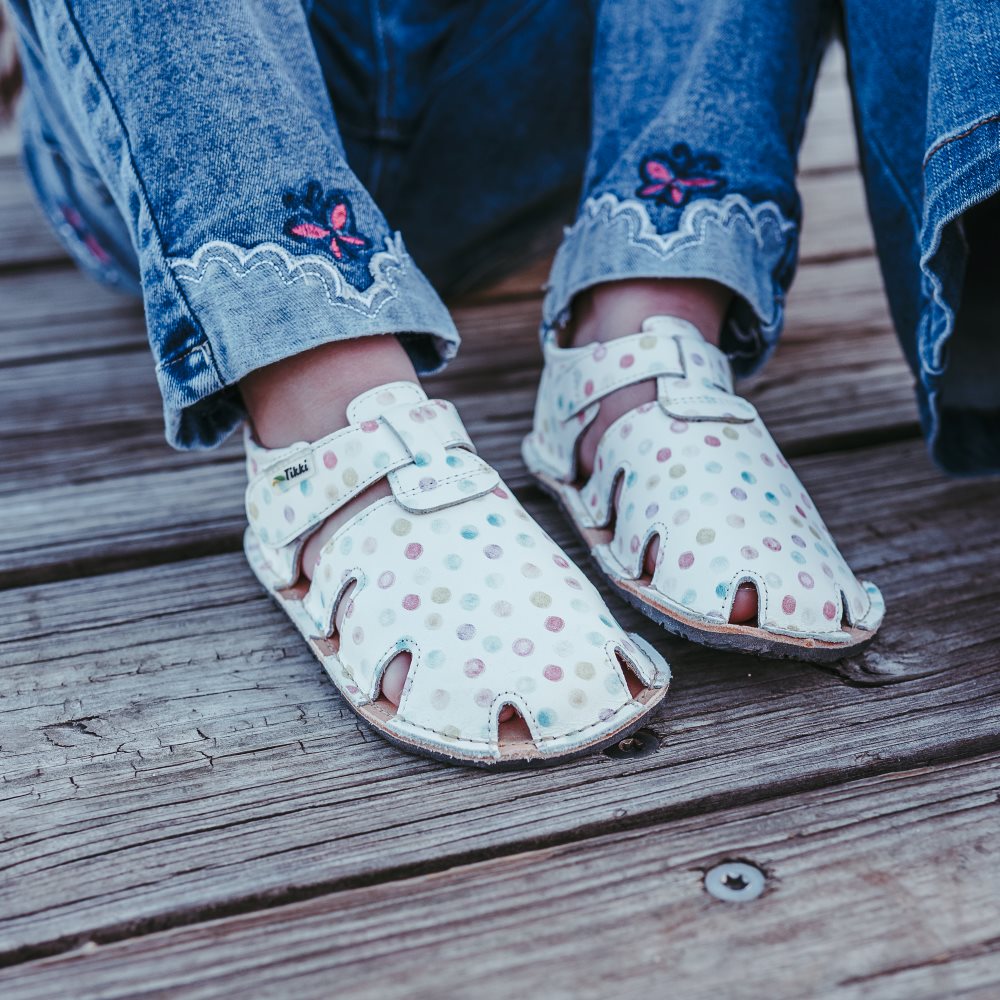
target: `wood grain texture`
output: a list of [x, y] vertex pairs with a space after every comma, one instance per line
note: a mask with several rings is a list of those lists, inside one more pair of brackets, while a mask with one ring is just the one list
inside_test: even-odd
[[0, 271], [0, 368], [47, 359], [70, 359], [126, 350], [148, 350], [142, 306], [136, 299], [104, 288], [67, 262], [54, 267], [24, 272]]
[[0, 163], [15, 158], [18, 154], [20, 147], [20, 137], [15, 124], [11, 122], [0, 123]]
[[[159, 398], [144, 355], [124, 354], [0, 370], [0, 392], [9, 404], [0, 418], [0, 443], [7, 462], [14, 464], [34, 487], [25, 493], [22, 477], [0, 479], [4, 517], [0, 524], [0, 587], [116, 569], [177, 555], [235, 549], [242, 530], [243, 475], [239, 441], [234, 439], [217, 451], [187, 454], [172, 453], [163, 442]], [[863, 331], [850, 331], [830, 345], [811, 341], [790, 343], [747, 391], [789, 457], [917, 435], [917, 418], [908, 372], [890, 333], [873, 338]], [[516, 488], [529, 482], [520, 455], [520, 441], [530, 428], [537, 381], [536, 367], [513, 368], [488, 377], [461, 370], [427, 381], [428, 390], [456, 403], [481, 454]], [[63, 407], [87, 416], [67, 427]], [[116, 478], [124, 467], [129, 475]]]
[[[612, 602], [624, 623], [656, 643], [674, 663], [677, 682], [664, 710], [651, 725], [664, 747], [651, 757], [620, 762], [599, 756], [543, 773], [488, 776], [408, 758], [373, 736], [346, 709], [289, 623], [257, 587], [239, 554], [184, 562], [5, 593], [0, 678], [5, 693], [2, 824], [6, 848], [0, 903], [0, 950], [12, 954], [62, 948], [90, 934], [119, 937], [136, 928], [201, 919], [204, 915], [449, 865], [632, 824], [688, 815], [895, 768], [1000, 748], [994, 701], [1000, 692], [995, 652], [1000, 635], [1000, 581], [978, 575], [983, 553], [1000, 546], [997, 490], [984, 483], [946, 483], [927, 466], [918, 444], [803, 460], [801, 472], [855, 567], [883, 586], [891, 611], [877, 646], [842, 666], [845, 675], [707, 651], [665, 636], [644, 619]], [[574, 557], [582, 555], [547, 502], [529, 498], [530, 509]]]
[[65, 251], [42, 212], [30, 188], [18, 158], [0, 158], [0, 226], [0, 267], [23, 269], [58, 263], [68, 259]]
[[[808, 997], [931, 1000], [1000, 991], [1000, 904], [990, 872], [1000, 861], [1000, 845], [995, 834], [1000, 758], [990, 757], [865, 779], [801, 794], [507, 857], [115, 943], [91, 939], [71, 954], [0, 973], [0, 979], [10, 1000], [47, 1000], [69, 981], [87, 997], [328, 997], [335, 982], [337, 995], [358, 998], [504, 997], [597, 998], [662, 995], [693, 1000], [790, 1000]], [[748, 860], [768, 874], [765, 894], [752, 902], [722, 903], [704, 892], [703, 874], [718, 862]]]
[[[803, 264], [790, 297], [787, 334], [775, 358], [746, 388], [800, 473], [853, 566], [883, 586], [890, 612], [876, 645], [828, 670], [715, 653], [672, 638], [611, 598], [616, 615], [663, 650], [676, 668], [672, 694], [648, 728], [659, 748], [646, 758], [599, 755], [547, 772], [495, 775], [448, 768], [395, 751], [354, 719], [290, 624], [255, 583], [240, 554], [242, 474], [237, 441], [211, 453], [178, 455], [166, 449], [141, 308], [78, 275], [46, 233], [0, 138], [0, 444], [0, 587], [0, 689], [0, 967], [4, 1000], [62, 997], [510, 996], [583, 997], [885, 998], [996, 997], [1000, 991], [1000, 910], [995, 889], [1000, 621], [1000, 494], [994, 482], [948, 482], [930, 467], [919, 439], [908, 373], [892, 334], [864, 213], [841, 49], [836, 48], [822, 71], [801, 162], [805, 215]], [[454, 310], [466, 339], [459, 360], [427, 388], [456, 400], [483, 455], [500, 469], [548, 531], [579, 560], [584, 555], [549, 502], [527, 483], [517, 450], [530, 418], [539, 361], [536, 337], [543, 263], [465, 299]], [[702, 872], [716, 860], [747, 857], [768, 870], [769, 890], [757, 903], [727, 907], [702, 892]]]

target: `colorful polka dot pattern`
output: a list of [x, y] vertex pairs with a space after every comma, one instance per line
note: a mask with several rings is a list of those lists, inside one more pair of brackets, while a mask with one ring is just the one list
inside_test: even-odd
[[536, 408], [534, 428], [531, 437], [536, 444], [536, 452], [545, 462], [549, 473], [561, 479], [575, 479], [576, 440], [598, 413], [600, 399], [627, 384], [664, 375], [679, 377], [685, 373], [675, 337], [649, 332], [635, 337], [576, 348], [559, 348], [552, 337], [542, 344], [545, 358], [538, 399], [545, 402]]
[[[263, 449], [246, 436], [249, 482], [246, 494], [247, 519], [263, 544], [277, 549], [290, 543], [376, 481], [390, 475], [390, 481], [410, 506], [434, 507], [489, 491], [498, 480], [495, 472], [473, 454], [472, 445], [452, 404], [442, 401], [430, 402], [417, 385], [403, 382], [389, 384], [358, 397], [351, 405], [350, 426], [314, 443], [302, 443], [278, 450]], [[421, 448], [414, 445], [410, 427], [417, 428], [426, 444]]]
[[[526, 719], [537, 745], [565, 753], [643, 711], [630, 696], [618, 658], [622, 656], [650, 687], [665, 688], [670, 673], [618, 627], [597, 591], [490, 471], [495, 481], [490, 491], [471, 497], [457, 488], [452, 501], [441, 509], [413, 512], [395, 494], [372, 504], [338, 530], [325, 545], [299, 613], [311, 620], [305, 627], [320, 637], [330, 636], [337, 606], [351, 581], [358, 581], [347, 604], [337, 647], [330, 643], [328, 668], [345, 694], [360, 706], [378, 694], [383, 666], [401, 650], [410, 650], [413, 659], [403, 697], [390, 728], [436, 744], [495, 749], [499, 711], [512, 704]], [[374, 420], [391, 431], [412, 459], [397, 472], [467, 474], [447, 461], [453, 454], [480, 462], [470, 451], [447, 448], [433, 432], [421, 433], [446, 411], [423, 399], [388, 399], [377, 391], [348, 413], [372, 442], [377, 432], [364, 432], [363, 421]], [[260, 543], [255, 539], [248, 549], [259, 575], [274, 589], [280, 584], [268, 567], [287, 572], [295, 542], [280, 551]], [[257, 470], [272, 464], [270, 452], [253, 445]], [[364, 449], [353, 459], [374, 464]], [[405, 416], [409, 409], [423, 413], [420, 420]], [[416, 462], [414, 456], [427, 452], [427, 462]]]
[[409, 649], [414, 656], [397, 719], [459, 740], [492, 741], [500, 707], [515, 704], [539, 740], [556, 739], [601, 725], [631, 702], [614, 654], [617, 648], [651, 681], [653, 669], [646, 657], [614, 621], [597, 591], [501, 485], [488, 494], [431, 514], [410, 515], [391, 498], [378, 502], [334, 535], [325, 548], [305, 605], [321, 633], [327, 634], [339, 596], [352, 578], [360, 581], [351, 596], [341, 632], [339, 655], [362, 694], [370, 698], [379, 689], [380, 667], [401, 649]]
[[[809, 497], [750, 404], [722, 391], [721, 367], [729, 365], [724, 355], [703, 340], [691, 324], [659, 317], [646, 324], [677, 336], [687, 373], [685, 379], [660, 378], [657, 403], [644, 405], [623, 416], [604, 433], [596, 453], [594, 475], [574, 497], [577, 516], [585, 528], [608, 525], [616, 482], [621, 476], [622, 488], [613, 540], [594, 553], [613, 576], [633, 581], [641, 575], [645, 552], [654, 535], [660, 538], [658, 562], [652, 583], [657, 599], [707, 623], [728, 621], [732, 600], [741, 581], [756, 584], [760, 598], [760, 625], [775, 632], [806, 635], [834, 642], [847, 641], [841, 620], [867, 628], [873, 606], [882, 604], [876, 588], [859, 582], [846, 564]], [[681, 389], [687, 405], [686, 420], [669, 411], [682, 383], [691, 384], [699, 369], [706, 371], [699, 390]], [[536, 430], [531, 451], [549, 458]], [[580, 365], [570, 364], [566, 378], [580, 378]], [[539, 409], [553, 405], [540, 396]], [[734, 417], [719, 417], [731, 407]], [[705, 398], [698, 410], [698, 394]]]

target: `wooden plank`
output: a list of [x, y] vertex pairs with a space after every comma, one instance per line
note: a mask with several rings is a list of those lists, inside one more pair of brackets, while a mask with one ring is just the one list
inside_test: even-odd
[[73, 358], [99, 355], [118, 350], [148, 350], [142, 306], [137, 300], [100, 286], [70, 264], [56, 268], [0, 274], [0, 368], [48, 358]]
[[844, 48], [838, 42], [829, 47], [818, 76], [799, 159], [799, 169], [802, 174], [828, 173], [857, 165], [859, 161]]
[[[0, 438], [6, 459], [21, 475], [3, 480], [5, 518], [0, 523], [0, 587], [117, 569], [191, 553], [228, 551], [238, 547], [242, 529], [243, 475], [239, 441], [233, 438], [218, 451], [178, 454], [163, 443], [158, 397], [150, 372], [135, 365], [136, 355], [114, 355], [107, 358], [52, 363], [41, 375], [31, 366], [14, 370], [18, 379], [0, 378], [0, 394], [7, 390], [9, 421], [0, 421]], [[831, 345], [807, 341], [789, 345], [749, 393], [790, 457], [916, 435], [916, 409], [897, 345], [890, 337], [870, 338], [862, 332], [844, 336]], [[520, 455], [520, 440], [530, 427], [537, 377], [535, 368], [511, 368], [486, 382], [457, 374], [428, 381], [429, 390], [455, 400], [480, 451], [514, 487], [529, 483]], [[64, 396], [54, 391], [53, 367], [66, 366]], [[78, 425], [66, 427], [66, 410], [88, 414]], [[825, 369], [830, 362], [839, 365], [835, 377]], [[26, 479], [34, 485], [29, 493], [22, 489]]]
[[[947, 482], [930, 468], [917, 443], [803, 460], [799, 469], [853, 565], [882, 585], [891, 609], [878, 644], [841, 667], [849, 682], [823, 671], [717, 653], [667, 637], [645, 619], [611, 601], [621, 619], [668, 653], [677, 674], [671, 699], [649, 726], [664, 743], [651, 757], [615, 761], [601, 755], [541, 774], [484, 775], [407, 757], [372, 736], [348, 713], [286, 618], [268, 601], [237, 554], [7, 592], [0, 630], [0, 682], [5, 693], [2, 758], [6, 878], [0, 884], [0, 951], [62, 948], [84, 934], [119, 935], [142, 925], [200, 919], [214, 907], [243, 907], [265, 898], [454, 864], [631, 824], [686, 815], [918, 763], [1000, 749], [994, 705], [1000, 688], [995, 652], [1000, 636], [1000, 579], [982, 573], [983, 557], [1000, 546], [1000, 500], [989, 482]], [[529, 508], [576, 558], [580, 550], [547, 501], [528, 495]], [[186, 501], [205, 499], [195, 476]]]
[[42, 213], [28, 184], [19, 159], [15, 157], [0, 158], [0, 217], [3, 221], [0, 231], [0, 267], [12, 267], [36, 266], [65, 260], [67, 255]]
[[[77, 996], [183, 996], [188, 999], [254, 996], [328, 997], [335, 982], [337, 995], [364, 998], [544, 996], [548, 998], [667, 996], [696, 1000], [810, 997], [925, 1000], [1000, 992], [1000, 903], [990, 873], [1000, 861], [995, 826], [998, 756], [858, 780], [839, 786], [508, 857], [108, 944], [98, 936], [70, 954], [8, 970], [3, 978], [9, 1000], [50, 1000], [72, 983]], [[715, 864], [733, 858], [750, 860], [768, 873], [764, 896], [749, 902], [724, 904], [706, 893], [702, 875]]]
[[14, 123], [5, 121], [0, 124], [0, 165], [2, 165], [4, 160], [12, 159], [17, 156], [20, 149], [20, 136]]
[[[121, 303], [115, 296], [97, 297], [85, 327], [81, 327], [82, 300], [73, 295], [72, 271], [67, 273], [66, 311], [46, 321], [41, 312], [31, 319], [26, 310], [0, 322], [0, 393], [9, 404], [0, 413], [0, 437], [33, 436], [67, 424], [61, 412], [73, 413], [69, 433], [98, 424], [159, 420], [157, 395], [152, 376], [152, 365], [140, 328], [140, 314], [126, 299], [123, 311], [114, 313]], [[839, 365], [872, 350], [880, 359], [889, 360], [895, 352], [878, 275], [870, 258], [803, 267], [790, 298], [784, 344], [766, 373], [780, 382], [787, 370], [821, 363], [831, 374], [821, 376], [835, 380]], [[537, 346], [538, 306], [534, 301], [512, 301], [459, 307], [454, 314], [464, 337], [462, 351], [443, 376], [428, 381], [436, 392], [484, 373], [495, 374], [498, 342], [503, 345], [506, 369], [538, 370], [540, 355]], [[806, 341], [829, 351], [825, 362], [817, 355], [784, 359]], [[42, 282], [20, 301], [37, 301], [46, 288]], [[90, 356], [84, 343], [91, 332], [97, 333], [98, 344]], [[25, 352], [35, 352], [55, 360], [35, 365]], [[896, 369], [901, 373], [901, 355], [895, 351]], [[37, 345], [45, 340], [49, 346], [40, 352]], [[102, 341], [99, 331], [113, 331]]]

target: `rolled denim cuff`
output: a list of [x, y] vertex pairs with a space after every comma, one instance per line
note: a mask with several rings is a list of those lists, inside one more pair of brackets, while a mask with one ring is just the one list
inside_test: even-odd
[[[962, 227], [962, 216], [980, 204], [1000, 195], [1000, 181], [996, 168], [996, 150], [1000, 141], [1000, 122], [991, 116], [938, 142], [925, 157], [924, 174], [927, 192], [920, 238], [922, 282], [921, 316], [917, 329], [918, 395], [922, 423], [932, 459], [950, 475], [994, 475], [1000, 472], [1000, 376], [988, 355], [982, 359], [977, 400], [967, 399], [964, 388], [949, 371], [947, 343], [953, 337], [965, 286], [969, 249]], [[959, 335], [993, 339], [996, 331], [984, 323], [974, 330], [968, 327]], [[984, 380], [990, 379], [989, 391], [984, 392]], [[943, 391], [950, 379], [950, 392]]]
[[739, 192], [720, 198], [697, 198], [669, 216], [669, 228], [657, 230], [644, 203], [636, 198], [623, 199], [608, 192], [586, 199], [574, 224], [567, 229], [554, 261], [543, 308], [543, 334], [566, 323], [572, 298], [592, 285], [632, 278], [698, 278], [715, 280], [731, 289], [738, 297], [730, 311], [721, 341], [739, 374], [747, 374], [763, 363], [776, 343], [782, 324], [784, 299], [793, 271], [798, 236], [796, 224], [786, 219], [773, 201], [754, 203]]
[[214, 447], [233, 431], [246, 416], [236, 385], [248, 373], [326, 343], [378, 334], [397, 334], [419, 373], [428, 374], [441, 368], [456, 352], [460, 338], [446, 307], [410, 257], [398, 233], [385, 238], [384, 248], [372, 256], [368, 264], [370, 283], [361, 290], [348, 281], [332, 262], [318, 255], [292, 255], [277, 243], [265, 243], [246, 249], [221, 240], [204, 244], [189, 258], [167, 260], [187, 305], [206, 335], [157, 365], [157, 377], [163, 397], [168, 442], [181, 449]]

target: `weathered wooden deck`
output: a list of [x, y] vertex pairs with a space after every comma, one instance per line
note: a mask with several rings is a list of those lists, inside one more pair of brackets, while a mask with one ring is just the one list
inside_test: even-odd
[[[93, 997], [802, 997], [927, 998], [1000, 996], [1000, 729], [996, 701], [1000, 686], [1000, 489], [996, 482], [944, 480], [924, 456], [908, 374], [889, 324], [864, 209], [843, 79], [835, 58], [822, 80], [801, 170], [807, 216], [802, 267], [791, 297], [787, 335], [776, 358], [750, 392], [857, 570], [879, 582], [891, 607], [881, 638], [869, 652], [829, 670], [721, 654], [670, 638], [612, 599], [621, 619], [663, 649], [675, 667], [674, 692], [651, 726], [653, 753], [601, 755], [546, 772], [493, 775], [445, 767], [395, 751], [354, 720], [291, 625], [261, 591], [240, 554], [242, 472], [235, 442], [212, 454], [175, 455], [162, 442], [160, 407], [139, 308], [92, 285], [72, 268], [39, 219], [8, 143], [0, 156], [0, 651], [0, 830], [0, 993], [9, 1000]], [[526, 479], [518, 455], [537, 376], [540, 266], [455, 306], [465, 351], [432, 388], [456, 401], [482, 451], [560, 542], [581, 556], [559, 516]], [[720, 903], [702, 888], [706, 869], [743, 858], [767, 873], [766, 893], [754, 902]], [[499, 337], [507, 344], [503, 371], [491, 351]]]

